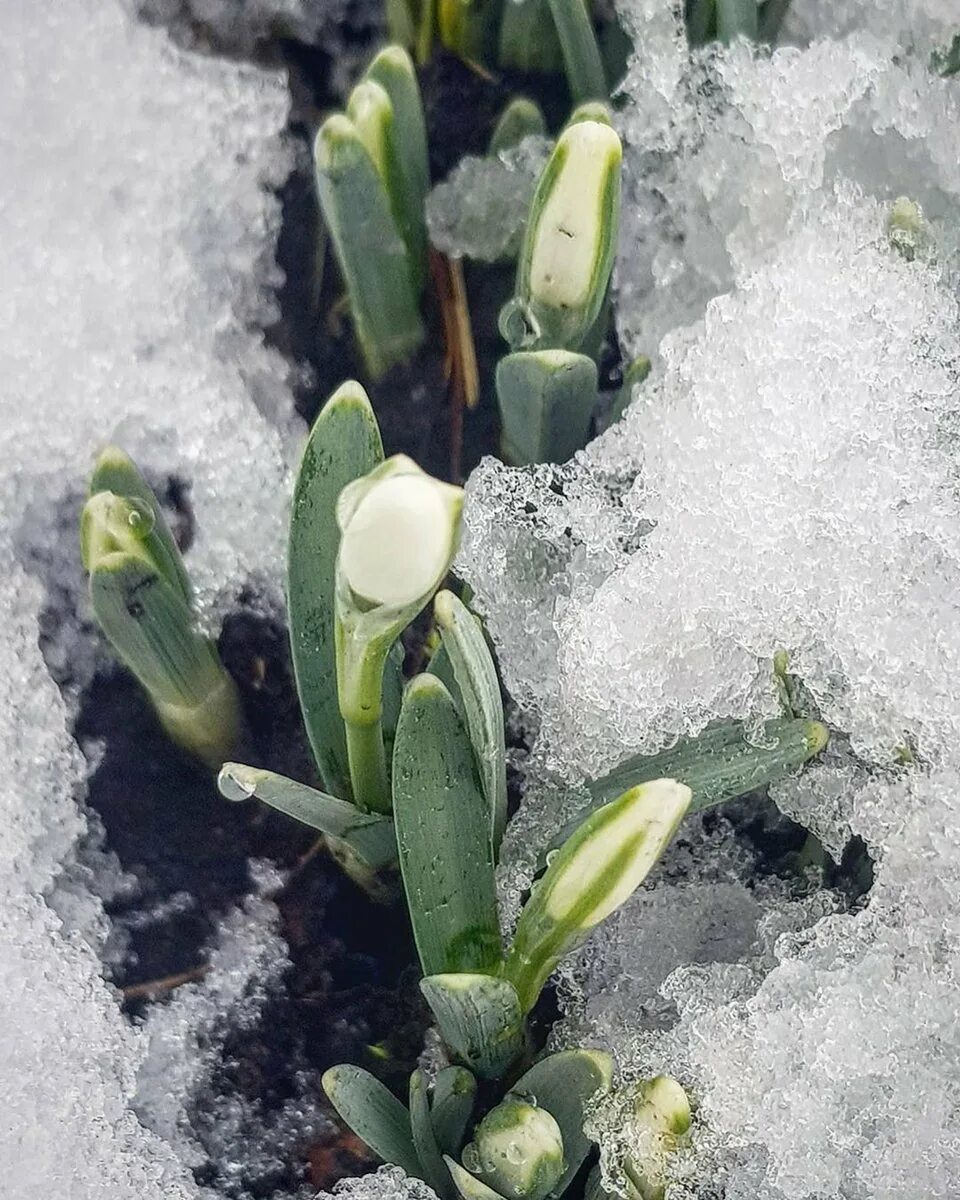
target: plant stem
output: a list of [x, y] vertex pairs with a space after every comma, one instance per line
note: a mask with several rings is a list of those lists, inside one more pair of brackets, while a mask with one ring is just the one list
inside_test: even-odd
[[349, 767], [354, 796], [359, 807], [378, 812], [389, 812], [391, 807], [381, 720], [379, 718], [372, 724], [358, 724], [345, 719]]

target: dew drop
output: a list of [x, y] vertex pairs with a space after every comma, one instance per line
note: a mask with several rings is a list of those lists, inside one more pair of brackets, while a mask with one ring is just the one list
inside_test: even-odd
[[144, 501], [137, 498], [130, 498], [126, 501], [129, 508], [127, 516], [127, 523], [135, 537], [142, 540], [149, 536], [155, 526], [155, 516], [151, 506]]
[[221, 794], [227, 799], [233, 801], [243, 801], [252, 797], [255, 793], [255, 785], [241, 774], [244, 768], [231, 764], [226, 764], [221, 770], [218, 776], [218, 787]]
[[461, 1157], [463, 1167], [468, 1171], [472, 1173], [478, 1172], [481, 1168], [480, 1156], [475, 1143], [471, 1142], [464, 1147]]

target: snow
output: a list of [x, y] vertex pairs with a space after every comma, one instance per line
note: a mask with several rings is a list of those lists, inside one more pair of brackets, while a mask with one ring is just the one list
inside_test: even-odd
[[[635, 751], [652, 752], [718, 718], [757, 721], [778, 711], [771, 659], [782, 648], [837, 737], [821, 764], [772, 790], [777, 805], [816, 833], [837, 860], [855, 834], [875, 861], [875, 883], [862, 901], [825, 885], [815, 864], [798, 876], [765, 874], [731, 824], [694, 817], [651, 881], [562, 973], [563, 1019], [554, 1039], [610, 1046], [627, 1080], [667, 1072], [688, 1086], [697, 1106], [691, 1149], [676, 1156], [671, 1200], [708, 1194], [768, 1200], [890, 1200], [905, 1193], [955, 1197], [960, 1157], [960, 1065], [955, 1049], [956, 980], [960, 974], [960, 706], [960, 572], [958, 264], [960, 177], [956, 152], [960, 89], [929, 71], [929, 54], [954, 34], [956, 6], [933, 0], [883, 6], [795, 1], [788, 46], [769, 55], [742, 44], [687, 57], [675, 12], [653, 0], [635, 0], [628, 14], [638, 42], [620, 115], [628, 183], [616, 279], [619, 333], [627, 354], [650, 353], [655, 369], [620, 422], [566, 466], [512, 470], [486, 460], [470, 481], [460, 568], [473, 589], [531, 741], [524, 802], [503, 846], [503, 912], [511, 919], [541, 847], [578, 803], [580, 783]], [[621, 1091], [594, 1116], [610, 1184], [631, 1141]], [[920, 204], [931, 245], [909, 261], [890, 234], [889, 216], [901, 196]]]
[[[80, 496], [95, 453], [109, 439], [123, 444], [154, 477], [177, 476], [188, 483], [198, 531], [189, 559], [209, 621], [251, 577], [277, 589], [289, 474], [285, 455], [294, 430], [286, 366], [261, 333], [277, 317], [269, 291], [279, 280], [272, 258], [280, 211], [274, 191], [288, 174], [290, 157], [281, 135], [289, 102], [283, 76], [232, 63], [182, 56], [161, 32], [134, 25], [113, 0], [38, 6], [15, 0], [4, 8], [0, 66], [0, 278], [0, 562], [2, 727], [6, 772], [0, 840], [0, 1068], [5, 1103], [0, 1128], [0, 1165], [7, 1194], [30, 1200], [61, 1194], [76, 1200], [191, 1200], [202, 1195], [189, 1170], [191, 1148], [183, 1138], [151, 1132], [134, 1114], [139, 1071], [156, 1053], [149, 1029], [131, 1027], [103, 976], [97, 950], [112, 955], [101, 899], [125, 882], [107, 854], [94, 864], [80, 849], [89, 825], [82, 801], [86, 765], [69, 735], [73, 698], [94, 664], [75, 548]], [[269, 913], [248, 914], [248, 944], [266, 937]], [[199, 984], [208, 1013], [223, 1009], [216, 991]], [[44, 615], [45, 663], [38, 645], [38, 613]], [[66, 685], [62, 696], [49, 671]]]

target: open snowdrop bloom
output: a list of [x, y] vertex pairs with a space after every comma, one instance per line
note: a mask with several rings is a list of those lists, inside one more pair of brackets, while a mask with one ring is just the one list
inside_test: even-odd
[[404, 609], [412, 605], [422, 606], [446, 575], [456, 550], [463, 490], [435, 480], [404, 455], [396, 455], [367, 476], [344, 489], [336, 512], [342, 533], [338, 567], [357, 601], [366, 605]]
[[387, 812], [390, 808], [389, 783], [381, 725], [384, 669], [389, 652], [403, 630], [425, 606], [446, 575], [457, 548], [463, 499], [462, 489], [434, 480], [405, 455], [396, 455], [341, 491], [336, 512], [341, 535], [336, 572], [336, 647], [338, 702], [347, 737], [347, 749], [354, 799], [363, 809]]

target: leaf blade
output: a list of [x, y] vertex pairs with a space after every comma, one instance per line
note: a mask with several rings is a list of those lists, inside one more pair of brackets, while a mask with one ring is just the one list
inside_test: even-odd
[[385, 1162], [399, 1165], [408, 1175], [423, 1179], [423, 1173], [414, 1144], [409, 1111], [379, 1080], [361, 1068], [349, 1065], [340, 1065], [329, 1069], [323, 1074], [322, 1085], [335, 1109], [347, 1125]]
[[449, 973], [427, 977], [420, 981], [421, 990], [437, 1021], [442, 1037], [454, 1055], [480, 1078], [491, 1079], [501, 1076], [524, 1049], [525, 1033], [519, 998], [515, 989], [508, 981], [481, 974]]
[[418, 951], [425, 975], [456, 971], [495, 971], [502, 960], [502, 943], [497, 912], [491, 826], [468, 734], [446, 689], [436, 676], [426, 673], [412, 680], [406, 691], [396, 733], [393, 764], [393, 809], [400, 865]]
[[436, 621], [460, 695], [467, 727], [479, 767], [482, 787], [488, 805], [495, 856], [499, 848], [507, 820], [507, 792], [504, 712], [496, 669], [479, 621], [452, 592], [442, 591], [437, 594], [434, 606]]
[[288, 542], [287, 591], [291, 651], [298, 695], [308, 738], [326, 790], [347, 799], [350, 795], [346, 739], [337, 699], [334, 602], [336, 560], [340, 536], [335, 516], [337, 499], [344, 486], [373, 469], [384, 458], [381, 437], [370, 402], [360, 384], [350, 381], [334, 392], [314, 423], [303, 450], [294, 491]]
[[409, 1107], [413, 1140], [426, 1180], [442, 1200], [454, 1200], [456, 1191], [438, 1145], [430, 1114], [426, 1080], [423, 1072], [418, 1069], [411, 1074], [409, 1084]]

